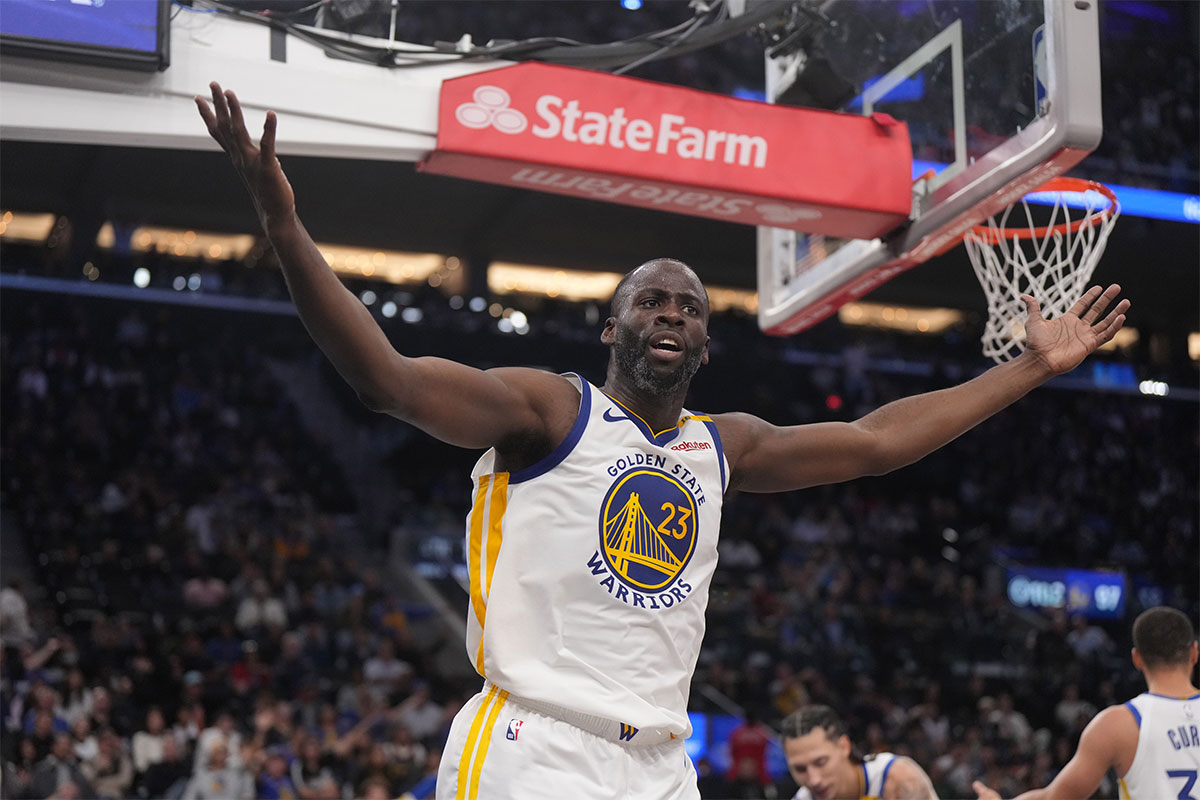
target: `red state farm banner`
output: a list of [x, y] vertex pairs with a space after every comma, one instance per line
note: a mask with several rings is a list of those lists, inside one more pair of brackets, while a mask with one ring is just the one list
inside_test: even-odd
[[882, 114], [871, 117], [771, 105], [586, 70], [529, 62], [448, 80], [442, 84], [436, 149], [419, 165], [423, 170], [439, 174], [751, 224], [779, 227], [849, 238], [873, 238], [892, 230], [908, 219], [911, 209], [911, 147], [906, 126]]

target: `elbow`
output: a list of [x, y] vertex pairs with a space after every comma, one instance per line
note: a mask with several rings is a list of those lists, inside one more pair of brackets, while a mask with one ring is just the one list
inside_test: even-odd
[[859, 471], [861, 476], [879, 477], [909, 465], [919, 459], [906, 452], [889, 437], [874, 431], [863, 431], [862, 454]]
[[394, 398], [384, 393], [367, 389], [356, 390], [357, 397], [361, 404], [372, 412], [390, 414], [395, 412], [398, 405]]

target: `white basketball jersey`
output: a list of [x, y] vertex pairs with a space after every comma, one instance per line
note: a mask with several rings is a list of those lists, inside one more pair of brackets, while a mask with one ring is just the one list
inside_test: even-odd
[[512, 473], [494, 472], [495, 451], [484, 453], [473, 470], [474, 503], [467, 520], [467, 555], [471, 592], [466, 641], [468, 654], [481, 676], [514, 696], [622, 723], [621, 732], [646, 728], [684, 738], [691, 732], [687, 709], [690, 684], [703, 635], [709, 585], [716, 565], [718, 533], [727, 468], [716, 426], [708, 417], [684, 412], [675, 428], [652, 432], [643, 420], [573, 373], [566, 377], [582, 391], [578, 418], [565, 440], [544, 460]]
[[[866, 756], [860, 766], [861, 771], [862, 791], [860, 800], [878, 800], [882, 798], [889, 772], [897, 757], [889, 751]], [[808, 787], [802, 787], [793, 795], [793, 800], [812, 800], [812, 795]]]
[[1177, 698], [1146, 692], [1125, 703], [1138, 722], [1139, 730], [1137, 749], [1129, 770], [1120, 780], [1122, 800], [1153, 800], [1163, 799], [1200, 800], [1200, 786], [1197, 782], [1200, 771], [1200, 694], [1185, 698]]

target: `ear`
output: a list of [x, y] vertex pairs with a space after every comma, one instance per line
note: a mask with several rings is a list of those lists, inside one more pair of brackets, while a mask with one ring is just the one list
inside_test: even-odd
[[709, 364], [709, 344], [711, 340], [711, 337], [706, 336], [706, 338], [702, 352], [700, 362], [703, 366]]
[[1190, 650], [1189, 658], [1191, 667], [1194, 668], [1200, 658], [1200, 642], [1196, 641], [1193, 641]]
[[838, 738], [837, 747], [842, 756], [848, 758], [852, 750], [852, 744], [847, 734], [843, 734]]
[[617, 321], [615, 317], [610, 316], [606, 321], [601, 333], [600, 339], [602, 343], [608, 346], [612, 346], [615, 342], [615, 326]]
[[1137, 648], [1131, 648], [1131, 659], [1136, 669], [1144, 672], [1146, 667], [1144, 662]]

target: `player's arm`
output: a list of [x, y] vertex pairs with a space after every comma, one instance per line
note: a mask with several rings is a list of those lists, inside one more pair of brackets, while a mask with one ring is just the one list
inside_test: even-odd
[[1106, 316], [1104, 312], [1118, 296], [1121, 287], [1114, 284], [1102, 293], [1100, 287], [1093, 287], [1063, 316], [1049, 322], [1042, 317], [1036, 300], [1023, 296], [1028, 311], [1026, 352], [1012, 361], [999, 365], [961, 385], [894, 401], [853, 422], [779, 427], [747, 414], [728, 414], [715, 416], [732, 469], [731, 488], [755, 492], [783, 491], [883, 474], [912, 463], [938, 449], [1012, 403], [1053, 376], [1070, 371], [1099, 346], [1111, 340], [1124, 323], [1129, 300], [1121, 300]]
[[924, 770], [912, 759], [905, 757], [898, 757], [891, 765], [882, 796], [884, 800], [938, 800], [936, 792], [930, 779]]
[[296, 214], [293, 192], [275, 154], [276, 115], [268, 111], [262, 137], [257, 147], [248, 133], [237, 96], [212, 83], [212, 108], [202, 97], [195, 100], [211, 136], [223, 147], [249, 190], [262, 225], [280, 261], [292, 299], [309, 334], [367, 406], [410, 422], [440, 439], [464, 447], [485, 448], [516, 437], [550, 435], [564, 412], [574, 413], [579, 394], [561, 377], [526, 369], [479, 370], [440, 358], [407, 358], [396, 351], [367, 310], [333, 273]]
[[[1076, 800], [1089, 797], [1096, 791], [1109, 768], [1127, 769], [1137, 748], [1138, 727], [1131, 713], [1122, 706], [1112, 706], [1099, 713], [1083, 731], [1076, 753], [1047, 787], [1026, 792], [1018, 796], [1017, 800]], [[977, 780], [973, 785], [979, 800], [999, 800], [999, 794]]]

